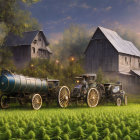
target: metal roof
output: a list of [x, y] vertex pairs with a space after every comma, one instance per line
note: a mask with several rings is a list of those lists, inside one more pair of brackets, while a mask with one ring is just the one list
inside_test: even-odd
[[46, 38], [43, 32], [43, 31], [36, 30], [36, 31], [23, 32], [21, 36], [15, 35], [11, 33], [6, 37], [5, 45], [3, 45], [7, 47], [12, 46], [20, 46], [27, 45], [31, 45], [31, 44], [35, 37], [39, 32], [42, 34], [46, 44], [46, 46], [50, 44], [49, 43]]
[[131, 70], [132, 72], [139, 76], [140, 76], [140, 70]]
[[122, 39], [116, 32], [109, 29], [104, 28], [99, 26], [100, 27], [98, 27], [110, 42], [120, 54], [121, 53], [137, 56], [140, 57], [140, 52], [135, 46], [132, 42]]

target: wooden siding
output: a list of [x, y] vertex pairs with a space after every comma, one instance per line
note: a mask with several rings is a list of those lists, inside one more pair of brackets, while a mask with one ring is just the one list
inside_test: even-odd
[[31, 58], [38, 58], [36, 57], [41, 58], [50, 58], [50, 54], [47, 50], [46, 48], [44, 39], [41, 33], [37, 34], [33, 41], [31, 45]]
[[129, 71], [134, 69], [136, 69], [134, 70], [140, 69], [140, 58], [137, 57], [124, 54], [119, 54], [119, 71], [122, 72], [131, 72]]
[[13, 57], [15, 65], [19, 66], [23, 66], [25, 63], [30, 61], [31, 59], [31, 55], [29, 54], [31, 54], [30, 50], [30, 46], [19, 46], [15, 47], [10, 47], [12, 54], [13, 52]]
[[85, 68], [87, 72], [97, 72], [100, 67], [103, 71], [118, 71], [118, 53], [115, 49], [105, 37], [101, 32], [100, 30], [97, 30], [92, 39], [92, 41], [91, 41], [85, 54], [85, 60], [86, 66]]

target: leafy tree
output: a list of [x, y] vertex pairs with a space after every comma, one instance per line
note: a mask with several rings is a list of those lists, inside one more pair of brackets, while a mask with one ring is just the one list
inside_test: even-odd
[[1, 72], [2, 68], [11, 69], [9, 70], [14, 70], [15, 72], [16, 69], [14, 65], [13, 60], [10, 58], [12, 58], [12, 54], [9, 50], [5, 49], [0, 49], [0, 67], [1, 65], [0, 70]]
[[25, 10], [25, 7], [28, 5], [40, 1], [38, 0], [0, 0], [0, 32], [2, 35], [0, 37], [0, 43], [3, 43], [3, 40], [6, 34], [9, 34], [7, 33], [12, 32], [16, 34], [20, 34], [25, 31], [34, 29], [39, 28], [38, 22], [33, 18], [31, 17], [31, 13], [29, 11]]
[[[52, 50], [56, 50], [54, 51], [57, 59], [58, 58], [59, 58], [61, 62], [63, 60], [68, 61], [70, 56], [73, 56], [77, 58], [77, 59], [81, 59], [79, 58], [83, 57], [84, 50], [85, 50], [88, 44], [90, 37], [88, 30], [86, 30], [83, 26], [76, 24], [71, 24], [63, 33], [62, 40], [59, 41], [59, 43], [51, 46]], [[57, 51], [56, 49], [57, 47]]]

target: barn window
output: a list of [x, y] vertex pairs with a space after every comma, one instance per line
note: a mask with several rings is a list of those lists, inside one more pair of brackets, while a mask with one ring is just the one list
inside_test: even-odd
[[32, 52], [35, 53], [35, 49], [36, 48], [32, 47]]
[[125, 62], [127, 65], [127, 57], [125, 57]]
[[37, 40], [34, 40], [33, 43], [36, 44], [37, 42]]

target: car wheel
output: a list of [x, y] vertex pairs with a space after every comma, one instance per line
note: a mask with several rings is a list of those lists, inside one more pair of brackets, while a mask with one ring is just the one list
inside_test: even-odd
[[118, 97], [116, 101], [116, 105], [119, 106], [121, 106], [122, 101], [120, 97]]

